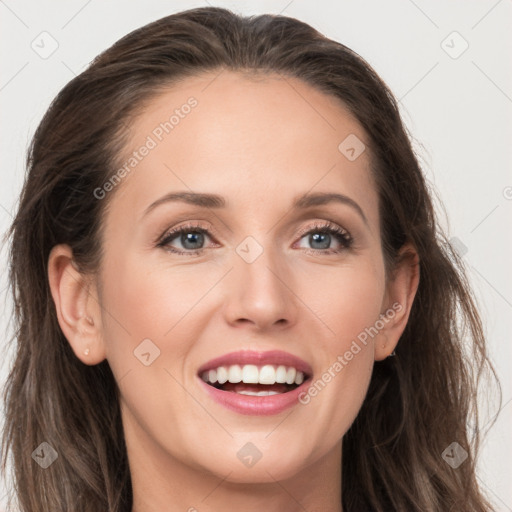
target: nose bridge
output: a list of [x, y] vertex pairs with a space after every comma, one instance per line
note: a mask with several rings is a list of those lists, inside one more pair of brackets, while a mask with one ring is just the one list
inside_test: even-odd
[[228, 309], [230, 321], [235, 322], [242, 319], [256, 324], [260, 327], [269, 326], [275, 323], [291, 322], [295, 321], [293, 295], [288, 288], [290, 284], [286, 281], [291, 279], [291, 273], [287, 271], [286, 264], [283, 258], [272, 244], [272, 235], [264, 237], [259, 237], [261, 241], [251, 236], [246, 237], [236, 248], [233, 257], [233, 270], [231, 274], [230, 289], [228, 295]]

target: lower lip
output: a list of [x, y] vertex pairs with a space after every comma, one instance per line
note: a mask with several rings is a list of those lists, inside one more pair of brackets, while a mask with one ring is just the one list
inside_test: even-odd
[[298, 403], [298, 397], [309, 385], [310, 378], [293, 390], [287, 392], [274, 395], [264, 396], [255, 396], [240, 394], [234, 392], [222, 391], [206, 383], [200, 378], [198, 379], [205, 390], [216, 402], [233, 411], [241, 414], [250, 415], [257, 415], [264, 416], [278, 414]]

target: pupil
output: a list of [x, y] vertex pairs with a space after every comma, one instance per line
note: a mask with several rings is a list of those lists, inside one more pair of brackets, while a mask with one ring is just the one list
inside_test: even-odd
[[322, 233], [324, 234], [314, 234], [309, 236], [313, 239], [311, 243], [319, 242], [317, 241], [323, 237], [324, 239], [323, 244], [321, 241], [322, 246], [320, 247], [313, 247], [315, 248], [324, 249], [329, 247], [330, 238], [329, 234]]
[[198, 238], [196, 237], [199, 237], [199, 242], [203, 241], [202, 240], [203, 234], [201, 233], [195, 232], [191, 232], [184, 235], [182, 235], [182, 243], [185, 248], [191, 249], [195, 249], [198, 247], [194, 246], [191, 247], [187, 245], [190, 243], [195, 244], [193, 243], [198, 243]]

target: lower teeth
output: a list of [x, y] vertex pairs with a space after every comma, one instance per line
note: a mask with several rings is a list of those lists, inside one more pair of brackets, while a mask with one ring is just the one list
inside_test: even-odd
[[274, 391], [262, 391], [256, 392], [250, 391], [244, 390], [246, 391], [236, 391], [237, 394], [240, 394], [254, 396], [268, 396], [272, 395], [281, 394], [281, 393]]
[[[236, 384], [231, 383], [219, 384], [218, 382], [213, 384], [207, 383], [217, 389], [222, 391], [252, 396], [268, 396], [285, 393], [293, 390], [299, 386], [294, 384], [290, 385], [286, 385], [280, 384], [264, 386], [265, 385], [246, 385], [242, 383]], [[267, 387], [271, 389], [264, 389]]]

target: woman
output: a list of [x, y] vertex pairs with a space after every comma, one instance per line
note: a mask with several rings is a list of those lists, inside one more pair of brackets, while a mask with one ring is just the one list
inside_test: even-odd
[[475, 418], [478, 377], [489, 366], [480, 319], [460, 261], [439, 232], [426, 183], [412, 150], [392, 94], [378, 76], [357, 54], [295, 19], [271, 15], [243, 18], [221, 8], [199, 8], [168, 16], [135, 31], [114, 44], [59, 93], [36, 131], [28, 160], [29, 172], [11, 231], [11, 277], [17, 325], [17, 353], [5, 392], [6, 420], [2, 451], [12, 454], [17, 498], [22, 511], [260, 510], [285, 511], [491, 511], [478, 486], [475, 471], [478, 435], [466, 427]]

